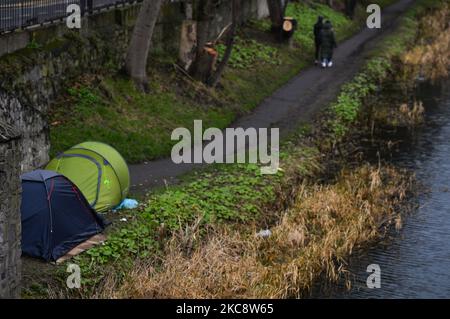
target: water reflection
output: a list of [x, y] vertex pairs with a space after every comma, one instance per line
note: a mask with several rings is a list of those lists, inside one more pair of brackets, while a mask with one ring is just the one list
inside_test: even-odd
[[[426, 110], [426, 125], [407, 137], [393, 155], [392, 159], [396, 164], [414, 170], [423, 188], [417, 199], [419, 207], [413, 214], [405, 218], [403, 227], [399, 232], [393, 231], [385, 241], [376, 245], [360, 256], [353, 257], [350, 262], [350, 267], [353, 278], [353, 288], [349, 291], [344, 290], [343, 283], [331, 287], [323, 285], [315, 288], [312, 297], [331, 298], [450, 298], [450, 80], [434, 86], [422, 84], [416, 93], [423, 102]], [[381, 268], [381, 289], [367, 289], [366, 280], [369, 275], [366, 271], [368, 264], [378, 264]]]

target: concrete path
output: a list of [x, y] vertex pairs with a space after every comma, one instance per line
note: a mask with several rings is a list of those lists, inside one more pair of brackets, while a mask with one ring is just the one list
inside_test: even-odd
[[[318, 67], [310, 67], [302, 71], [285, 85], [276, 91], [272, 96], [268, 97], [251, 113], [237, 120], [231, 127], [256, 128], [263, 128], [278, 127], [283, 136], [302, 122], [310, 121], [319, 110], [335, 100], [340, 90], [341, 86], [355, 76], [363, 65], [368, 52], [375, 47], [379, 39], [395, 29], [397, 19], [415, 0], [401, 0], [382, 11], [382, 29], [371, 29], [365, 28], [358, 34], [340, 44], [335, 53], [334, 61], [335, 67], [327, 69], [322, 69]], [[132, 192], [141, 193], [150, 188], [163, 185], [176, 183], [178, 177], [202, 165], [198, 164], [174, 164], [170, 158], [167, 158], [129, 166], [132, 182]]]

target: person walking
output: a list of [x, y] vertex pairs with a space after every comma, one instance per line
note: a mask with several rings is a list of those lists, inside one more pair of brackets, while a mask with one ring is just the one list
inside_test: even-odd
[[320, 40], [321, 63], [323, 68], [328, 67], [333, 67], [333, 52], [337, 45], [334, 32], [332, 25], [330, 21], [326, 21], [323, 26], [321, 33]]
[[320, 47], [320, 43], [321, 33], [323, 26], [323, 17], [321, 16], [319, 16], [317, 21], [315, 25], [314, 26], [314, 31], [313, 29], [314, 34], [315, 46], [315, 63], [316, 65], [319, 64]]

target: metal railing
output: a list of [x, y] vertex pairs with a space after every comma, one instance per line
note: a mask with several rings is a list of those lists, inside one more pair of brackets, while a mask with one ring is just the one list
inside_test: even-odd
[[38, 25], [59, 21], [68, 16], [67, 11], [67, 7], [71, 4], [78, 4], [81, 9], [82, 15], [95, 12], [107, 8], [114, 7], [126, 4], [131, 4], [142, 0], [0, 0], [0, 34]]

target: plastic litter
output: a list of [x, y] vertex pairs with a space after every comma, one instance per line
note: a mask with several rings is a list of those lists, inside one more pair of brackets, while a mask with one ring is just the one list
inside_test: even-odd
[[270, 237], [272, 233], [271, 232], [269, 229], [265, 229], [267, 230], [262, 230], [256, 234], [257, 237], [266, 238]]
[[118, 206], [113, 209], [114, 212], [119, 210], [126, 209], [133, 209], [137, 207], [138, 207], [139, 204], [137, 200], [126, 198], [128, 199], [124, 199]]

